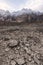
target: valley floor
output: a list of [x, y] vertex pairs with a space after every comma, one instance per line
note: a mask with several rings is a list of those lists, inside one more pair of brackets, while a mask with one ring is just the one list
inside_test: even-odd
[[43, 65], [43, 23], [29, 23], [31, 24], [27, 24], [16, 26], [18, 25], [12, 26], [0, 26], [0, 65]]

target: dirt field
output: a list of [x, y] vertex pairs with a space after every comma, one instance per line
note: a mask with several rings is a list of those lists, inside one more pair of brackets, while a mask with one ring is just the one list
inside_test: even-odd
[[33, 23], [31, 24], [27, 24], [16, 26], [18, 25], [12, 26], [0, 26], [0, 65], [43, 65], [43, 24], [37, 24]]

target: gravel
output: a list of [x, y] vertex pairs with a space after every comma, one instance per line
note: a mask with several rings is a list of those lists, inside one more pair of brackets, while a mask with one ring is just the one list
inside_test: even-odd
[[[27, 28], [29, 28], [29, 29], [25, 30], [23, 29], [23, 27], [22, 27], [23, 31], [20, 30], [12, 31], [11, 33], [10, 31], [6, 31], [6, 35], [5, 32], [4, 33], [0, 33], [2, 35], [0, 36], [0, 65], [43, 65], [43, 33], [42, 32], [38, 32], [38, 30], [36, 30], [36, 32], [34, 31], [36, 28], [35, 29], [31, 27], [29, 28], [29, 26]], [[26, 27], [26, 26], [25, 26]], [[20, 28], [20, 27], [19, 27]]]

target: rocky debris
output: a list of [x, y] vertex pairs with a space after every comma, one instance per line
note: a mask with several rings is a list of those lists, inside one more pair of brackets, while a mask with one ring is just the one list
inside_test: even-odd
[[[36, 32], [34, 32], [34, 29], [31, 29], [31, 28], [33, 28], [33, 27], [30, 28], [30, 27], [27, 27], [25, 26], [25, 27], [22, 26], [21, 28], [19, 27], [20, 28], [19, 30], [14, 30], [15, 31], [9, 32], [8, 30], [5, 35], [5, 33], [4, 34], [3, 33], [1, 34], [3, 36], [0, 38], [0, 65], [43, 65], [43, 33], [41, 34], [40, 33], [36, 31]], [[24, 31], [24, 28], [26, 27], [26, 30]], [[20, 30], [22, 28], [23, 30]], [[8, 35], [7, 37], [6, 35]], [[29, 28], [27, 29], [27, 28]], [[37, 29], [35, 28], [35, 29]], [[1, 40], [1, 39], [3, 39]], [[14, 27], [13, 27], [14, 28]], [[31, 29], [31, 30], [30, 29]], [[8, 33], [7, 32], [8, 32]], [[33, 32], [33, 33], [32, 32]], [[38, 34], [37, 34], [38, 33]], [[8, 39], [7, 38], [8, 38]]]
[[40, 39], [36, 37], [35, 36], [34, 40], [36, 43], [40, 43]]
[[24, 47], [24, 49], [26, 52], [26, 53], [30, 55], [32, 53], [31, 50], [26, 47]]
[[17, 40], [9, 40], [8, 45], [8, 47], [13, 48], [18, 46], [19, 44]]
[[29, 56], [29, 62], [33, 61], [32, 60], [31, 56]]
[[25, 63], [24, 58], [18, 58], [16, 61], [19, 65], [23, 65]]
[[36, 57], [39, 61], [41, 56], [41, 55], [42, 54], [38, 53], [37, 52]]
[[35, 53], [34, 58], [34, 62], [39, 65], [40, 65], [40, 62], [37, 58]]
[[13, 60], [11, 60], [11, 65], [16, 65], [16, 62]]
[[10, 50], [10, 48], [8, 47], [6, 48], [5, 49], [6, 52]]
[[6, 34], [8, 33], [3, 33], [2, 38], [3, 41], [8, 41], [12, 38], [8, 35]]
[[1, 57], [0, 60], [0, 65], [2, 65], [3, 61]]
[[10, 39], [6, 37], [5, 39], [4, 37], [4, 41], [8, 41]]
[[41, 62], [43, 62], [43, 55], [41, 55], [40, 58]]

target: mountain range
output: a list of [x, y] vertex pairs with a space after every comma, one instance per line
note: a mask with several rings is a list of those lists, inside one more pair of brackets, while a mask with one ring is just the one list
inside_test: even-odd
[[26, 22], [36, 22], [43, 21], [43, 13], [38, 11], [37, 12], [30, 9], [26, 9], [22, 8], [24, 9], [18, 11], [10, 12], [7, 10], [8, 11], [2, 10], [0, 8], [0, 26], [2, 24], [6, 24], [6, 25], [11, 23], [11, 24], [15, 23], [19, 22], [17, 23]]
[[6, 11], [1, 9], [0, 8], [0, 13], [2, 16], [5, 15], [12, 15], [10, 16], [15, 15], [16, 16], [24, 14], [30, 14], [35, 13], [33, 14], [41, 15], [42, 13], [38, 11], [36, 12], [30, 9], [27, 9], [23, 8], [23, 9], [18, 11], [10, 12], [7, 10]]

